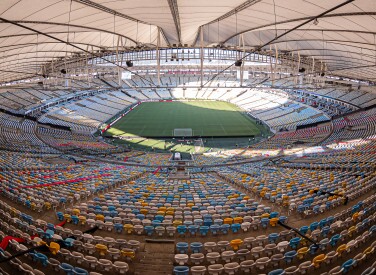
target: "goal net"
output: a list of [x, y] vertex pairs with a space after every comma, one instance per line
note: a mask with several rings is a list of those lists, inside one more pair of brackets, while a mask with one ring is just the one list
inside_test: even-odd
[[199, 153], [201, 153], [204, 149], [204, 144], [202, 139], [198, 139], [194, 141], [194, 150], [196, 154]]
[[192, 128], [175, 128], [173, 131], [173, 136], [178, 137], [189, 137], [193, 136], [193, 132]]

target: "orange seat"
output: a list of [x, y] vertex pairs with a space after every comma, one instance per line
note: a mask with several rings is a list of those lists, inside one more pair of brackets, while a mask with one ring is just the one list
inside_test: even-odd
[[233, 219], [231, 218], [225, 218], [223, 221], [224, 224], [232, 224], [233, 223]]
[[235, 251], [239, 250], [239, 247], [243, 244], [243, 240], [239, 239], [235, 239], [230, 241], [230, 245], [233, 249]]
[[312, 260], [314, 261], [312, 261], [315, 268], [318, 268], [320, 266], [321, 262], [325, 261], [327, 257], [326, 256], [325, 254], [321, 254], [317, 256]]

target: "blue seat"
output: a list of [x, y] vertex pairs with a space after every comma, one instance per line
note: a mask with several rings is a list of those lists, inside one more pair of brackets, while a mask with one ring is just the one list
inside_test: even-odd
[[118, 233], [122, 233], [123, 229], [123, 224], [119, 223], [115, 223], [114, 226], [115, 231]]
[[330, 227], [328, 226], [324, 226], [321, 231], [321, 236], [325, 238], [326, 238], [330, 230]]
[[199, 225], [190, 225], [189, 227], [188, 225], [188, 230], [191, 235], [196, 235], [197, 231], [198, 233]]
[[221, 230], [222, 234], [228, 234], [229, 228], [230, 230], [230, 225], [228, 224], [222, 224], [220, 227], [220, 232]]
[[39, 237], [43, 239], [44, 237], [45, 239], [45, 231], [43, 229], [39, 228], [35, 229], [37, 230], [37, 233]]
[[278, 217], [279, 213], [277, 212], [271, 212], [269, 218], [274, 218]]
[[327, 220], [326, 219], [322, 219], [321, 221], [320, 219], [319, 226], [321, 229], [325, 226], [326, 226]]
[[82, 268], [76, 267], [72, 270], [73, 274], [82, 275], [87, 275], [89, 274], [87, 270], [86, 270]]
[[317, 229], [318, 227], [318, 222], [314, 222], [312, 223], [311, 223], [309, 227], [311, 232]]
[[190, 245], [190, 246], [192, 253], [200, 253], [202, 252], [203, 244], [200, 242], [192, 242]]
[[187, 254], [188, 250], [188, 243], [184, 242], [178, 242], [176, 245], [176, 250], [177, 250], [179, 254]]
[[327, 225], [331, 226], [330, 225], [334, 222], [334, 217], [333, 216], [329, 216], [328, 218], [327, 216]]
[[290, 250], [292, 251], [289, 251], [284, 254], [284, 258], [286, 263], [287, 264], [291, 263], [296, 256], [297, 256], [297, 252], [294, 250]]
[[279, 220], [281, 223], [285, 223], [287, 221], [287, 217], [285, 216], [281, 216], [280, 215]]
[[161, 223], [164, 219], [164, 216], [160, 215], [156, 215], [154, 219], [160, 221]]
[[189, 267], [187, 266], [175, 266], [173, 270], [175, 275], [189, 275]]
[[300, 233], [304, 235], [306, 235], [308, 231], [309, 227], [308, 229], [308, 226], [302, 226], [299, 230]]
[[199, 231], [201, 235], [202, 236], [206, 236], [208, 234], [209, 230], [209, 226], [207, 226], [203, 225], [205, 226], [200, 226]]
[[47, 229], [45, 233], [45, 238], [50, 239], [54, 236], [54, 231], [49, 229]]
[[314, 214], [318, 214], [320, 210], [320, 206], [318, 205], [317, 205], [313, 207], [313, 210]]
[[56, 214], [59, 221], [63, 221], [64, 219], [64, 214], [61, 212], [57, 212]]
[[210, 226], [210, 231], [212, 234], [213, 235], [219, 234], [218, 233], [220, 229], [220, 225], [214, 224]]
[[272, 233], [268, 235], [268, 239], [269, 243], [276, 243], [278, 238], [279, 238], [279, 234], [277, 233]]
[[43, 266], [47, 266], [48, 264], [48, 257], [45, 255], [41, 253], [34, 253], [33, 255], [33, 259], [36, 261], [40, 262]]
[[78, 216], [74, 215], [72, 215], [71, 218], [73, 224], [77, 225], [79, 223], [79, 219]]
[[47, 223], [47, 229], [54, 231], [55, 229], [55, 225], [51, 223]]
[[194, 219], [194, 225], [198, 225], [199, 226], [203, 225], [203, 222], [205, 222], [201, 219]]
[[299, 237], [294, 237], [296, 238], [292, 238], [289, 243], [290, 247], [293, 249], [297, 249], [298, 246], [301, 240], [301, 238]]
[[343, 273], [347, 273], [350, 269], [356, 262], [356, 260], [352, 259], [347, 260], [345, 263], [343, 263], [342, 267], [344, 271], [343, 272]]
[[152, 226], [157, 227], [155, 226], [160, 226], [161, 225], [161, 221], [159, 220], [153, 220], [151, 224]]
[[332, 247], [336, 246], [337, 242], [341, 239], [341, 235], [339, 234], [335, 234], [337, 235], [332, 236], [329, 242]]
[[177, 229], [178, 234], [182, 235], [186, 235], [185, 234], [187, 230], [187, 226], [185, 225], [179, 225], [178, 224]]
[[315, 253], [318, 251], [319, 247], [319, 245], [312, 244], [311, 246], [310, 244], [309, 251], [311, 255], [317, 254]]
[[269, 225], [269, 218], [262, 218], [261, 220], [261, 224], [264, 229], [268, 227], [267, 226]]
[[376, 225], [374, 225], [369, 228], [369, 232], [373, 233], [372, 234], [376, 232]]
[[73, 247], [73, 245], [74, 239], [72, 238], [66, 238], [64, 241], [64, 245], [67, 247]]
[[65, 263], [61, 263], [59, 266], [59, 268], [67, 274], [69, 275], [73, 274], [72, 269], [73, 271], [73, 266], [69, 264]]
[[237, 233], [241, 228], [241, 224], [232, 224], [231, 227], [231, 229], [233, 233]]
[[213, 224], [213, 220], [211, 219], [206, 218], [205, 220], [204, 218], [203, 225], [207, 226], [211, 226]]
[[267, 274], [270, 275], [281, 275], [285, 274], [285, 270], [283, 269], [279, 269], [271, 271]]

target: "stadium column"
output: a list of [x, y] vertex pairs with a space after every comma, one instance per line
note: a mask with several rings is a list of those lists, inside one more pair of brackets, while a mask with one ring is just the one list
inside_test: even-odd
[[160, 46], [160, 27], [158, 27], [157, 40], [157, 46], [156, 50], [157, 60], [157, 74], [158, 86], [160, 86], [160, 48], [159, 50]]
[[203, 86], [203, 69], [204, 53], [204, 49], [203, 44], [204, 46], [203, 35], [203, 26], [201, 26], [200, 29], [200, 60], [201, 76], [201, 89]]

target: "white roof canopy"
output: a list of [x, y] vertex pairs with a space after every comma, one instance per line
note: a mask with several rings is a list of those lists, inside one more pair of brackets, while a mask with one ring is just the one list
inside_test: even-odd
[[[203, 46], [213, 45], [240, 45], [240, 39], [248, 50], [255, 49], [299, 25], [346, 1], [343, 0], [201, 0], [42, 0], [1, 0], [0, 5], [0, 33], [0, 82], [24, 78], [40, 72], [42, 65], [84, 50], [115, 49], [120, 36], [125, 46], [147, 45], [154, 48], [157, 44], [158, 28], [161, 33], [161, 47], [167, 47], [173, 45], [201, 46], [200, 35], [201, 26], [203, 33]], [[366, 80], [376, 81], [375, 71], [376, 59], [376, 0], [355, 0], [348, 3], [282, 36], [265, 47], [312, 57], [327, 64], [328, 70], [340, 75]]]

